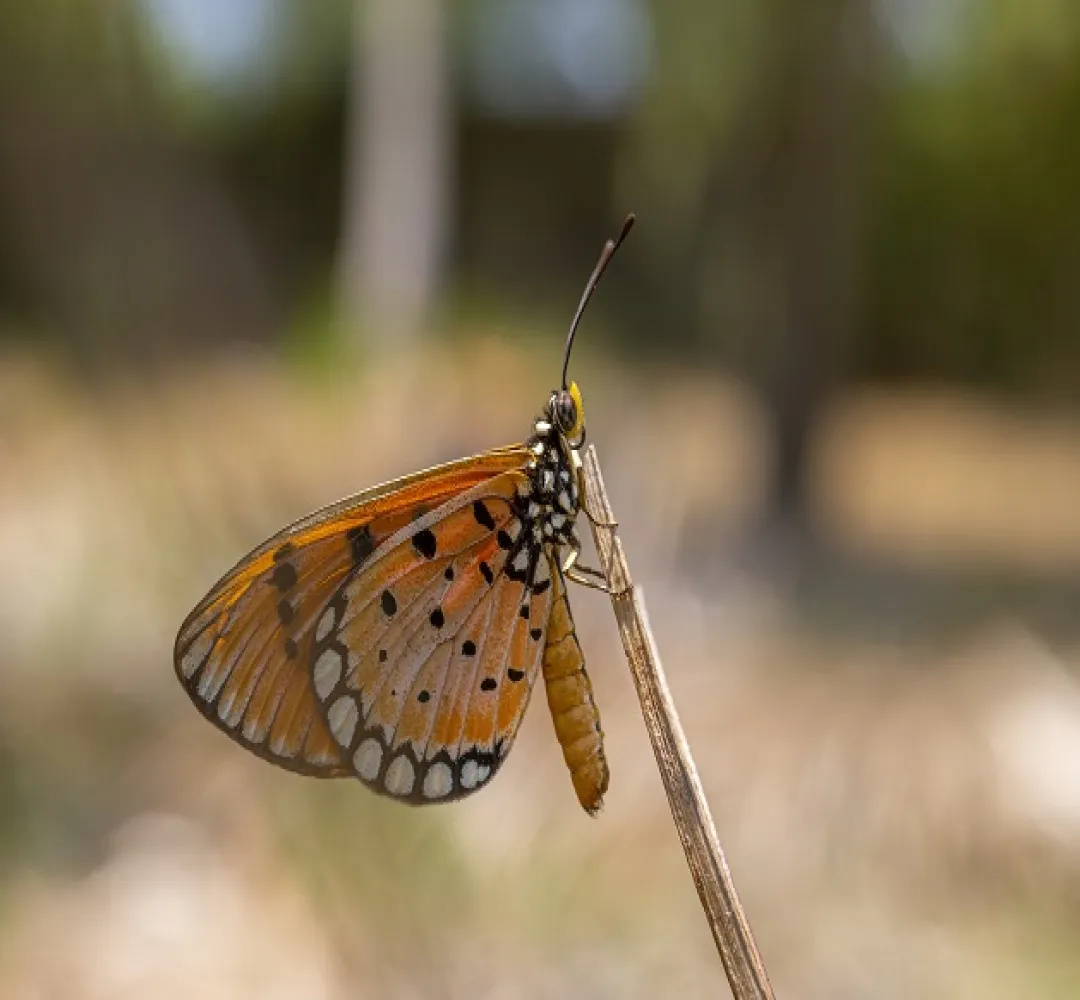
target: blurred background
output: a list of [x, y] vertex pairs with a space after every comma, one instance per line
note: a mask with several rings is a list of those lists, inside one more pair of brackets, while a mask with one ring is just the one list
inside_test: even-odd
[[602, 242], [632, 209], [640, 220], [586, 316], [573, 363], [620, 524], [731, 864], [779, 996], [790, 998], [1070, 998], [1080, 995], [1080, 163], [1080, 5], [1050, 0], [366, 0], [140, 0], [109, 2], [0, 5], [0, 996], [18, 998], [699, 997], [727, 992], [666, 808], [606, 600], [576, 591], [573, 603], [608, 736], [612, 781], [605, 812], [592, 822], [578, 808], [540, 695], [502, 775], [486, 793], [442, 810], [405, 810], [350, 783], [304, 781], [250, 758], [197, 716], [172, 674], [172, 641], [186, 612], [242, 553], [292, 518], [378, 481], [523, 437], [557, 379], [565, 327]]

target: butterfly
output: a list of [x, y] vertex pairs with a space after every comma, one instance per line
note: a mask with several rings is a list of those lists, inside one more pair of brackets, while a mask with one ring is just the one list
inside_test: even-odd
[[574, 524], [583, 507], [584, 480], [579, 452], [585, 441], [583, 402], [577, 383], [567, 381], [570, 352], [581, 316], [609, 260], [634, 223], [630, 215], [616, 240], [607, 241], [578, 305], [565, 344], [561, 388], [553, 391], [528, 440], [379, 485], [300, 519], [254, 549], [219, 581], [183, 622], [174, 645], [174, 667], [183, 688], [204, 717], [251, 753], [289, 770], [313, 777], [354, 777], [376, 792], [413, 805], [461, 800], [491, 782], [512, 746], [535, 683], [542, 673], [554, 725], [578, 800], [590, 815], [599, 809], [610, 780], [600, 720], [567, 597], [567, 579], [605, 590], [603, 573], [576, 564], [581, 548]]

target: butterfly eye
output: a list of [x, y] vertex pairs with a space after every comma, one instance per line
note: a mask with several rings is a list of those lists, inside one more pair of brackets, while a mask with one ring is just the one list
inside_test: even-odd
[[563, 433], [569, 435], [573, 433], [577, 424], [578, 418], [577, 406], [569, 392], [563, 390], [557, 393], [555, 401], [555, 416]]

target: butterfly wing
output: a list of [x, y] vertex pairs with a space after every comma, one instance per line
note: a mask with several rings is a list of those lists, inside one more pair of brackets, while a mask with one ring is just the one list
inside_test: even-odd
[[316, 696], [312, 673], [317, 627], [329, 604], [346, 581], [377, 577], [361, 571], [391, 540], [455, 498], [503, 476], [502, 491], [516, 488], [530, 454], [524, 447], [511, 447], [449, 464], [388, 483], [342, 501], [297, 521], [255, 549], [217, 583], [183, 623], [174, 648], [174, 664], [179, 680], [202, 715], [244, 747], [272, 763], [310, 776], [333, 777], [357, 773], [332, 733], [327, 711]]
[[552, 598], [547, 559], [538, 537], [526, 530], [518, 513], [531, 488], [527, 475], [517, 471], [504, 473], [457, 496], [400, 531], [365, 565], [342, 582], [316, 626], [312, 676], [315, 689], [342, 757], [364, 783], [377, 792], [416, 804], [460, 799], [486, 784], [507, 757], [539, 671]]

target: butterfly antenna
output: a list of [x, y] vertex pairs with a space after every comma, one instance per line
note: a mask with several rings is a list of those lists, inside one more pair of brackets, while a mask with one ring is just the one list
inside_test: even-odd
[[582, 315], [610, 260], [635, 223], [635, 216], [631, 213], [626, 218], [617, 238], [607, 240], [602, 250], [598, 261], [587, 283], [570, 326], [566, 342], [562, 375], [562, 386], [564, 390], [568, 388], [567, 379], [569, 360], [576, 332]]

